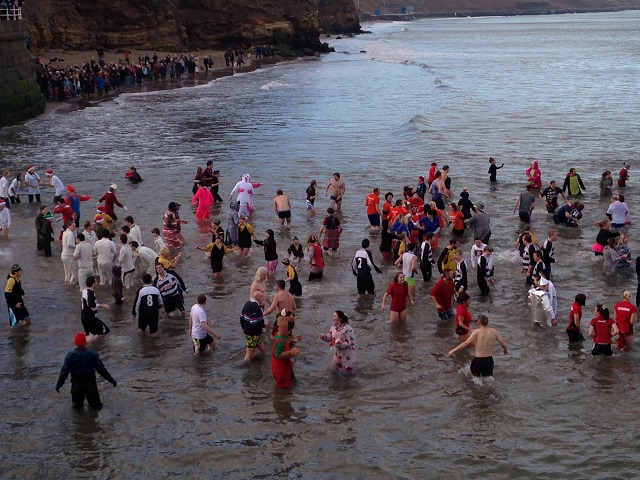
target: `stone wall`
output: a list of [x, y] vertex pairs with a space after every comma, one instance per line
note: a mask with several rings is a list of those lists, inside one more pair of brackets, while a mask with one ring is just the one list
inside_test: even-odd
[[28, 35], [26, 25], [23, 21], [16, 20], [4, 21], [0, 22], [0, 127], [10, 125], [37, 116], [44, 111], [45, 103], [36, 80], [35, 69], [35, 64], [29, 51], [26, 47], [26, 39]]

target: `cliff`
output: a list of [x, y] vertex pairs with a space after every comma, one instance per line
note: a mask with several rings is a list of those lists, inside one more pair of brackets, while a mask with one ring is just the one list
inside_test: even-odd
[[330, 5], [322, 10], [331, 18], [331, 5], [335, 4], [340, 10], [333, 18], [333, 24], [337, 25], [341, 19], [349, 17], [349, 32], [357, 21], [354, 3], [350, 0], [98, 0], [91, 2], [84, 0], [29, 0], [22, 11], [37, 48], [58, 48], [74, 50], [96, 49], [99, 45], [109, 49], [126, 47], [139, 50], [183, 51], [204, 48], [247, 47], [260, 44], [273, 44], [298, 51], [307, 50], [320, 51], [323, 47], [319, 40], [321, 29], [318, 13], [318, 2]]
[[27, 36], [26, 26], [23, 21], [0, 21], [0, 127], [13, 124], [36, 116], [44, 111], [45, 103], [36, 80], [34, 67], [36, 63], [32, 60], [30, 52], [26, 49], [25, 40]]
[[359, 20], [354, 4], [354, 0], [318, 0], [318, 15], [321, 26], [324, 33], [360, 33], [361, 31]]
[[403, 5], [410, 5], [414, 7], [414, 13], [423, 16], [479, 15], [483, 14], [510, 15], [532, 13], [553, 13], [640, 9], [640, 0], [560, 0], [538, 1], [516, 0], [413, 0], [386, 2], [378, 0], [353, 0], [363, 14], [371, 14], [378, 10], [385, 14], [400, 13], [399, 8]]

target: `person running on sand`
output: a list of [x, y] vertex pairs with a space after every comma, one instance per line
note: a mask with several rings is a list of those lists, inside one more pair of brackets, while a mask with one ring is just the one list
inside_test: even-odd
[[277, 190], [277, 193], [273, 200], [274, 210], [278, 216], [280, 225], [284, 226], [285, 219], [289, 227], [291, 224], [291, 206], [289, 197], [283, 193], [283, 190]]
[[346, 191], [346, 186], [344, 180], [341, 179], [340, 173], [335, 172], [329, 181], [325, 189], [325, 198], [330, 188], [331, 188], [330, 204], [330, 208], [334, 209], [341, 209], [341, 205], [343, 196]]
[[453, 349], [448, 352], [448, 356], [452, 357], [454, 353], [462, 349], [475, 344], [476, 350], [476, 356], [471, 363], [470, 368], [471, 374], [475, 377], [493, 377], [494, 362], [492, 354], [496, 341], [502, 346], [504, 355], [508, 355], [508, 349], [507, 345], [502, 339], [497, 330], [488, 326], [489, 319], [484, 315], [478, 315], [478, 322], [479, 328], [473, 331], [468, 339]]

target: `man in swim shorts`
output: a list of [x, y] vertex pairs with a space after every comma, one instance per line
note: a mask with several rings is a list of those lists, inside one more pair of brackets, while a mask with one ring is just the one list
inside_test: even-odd
[[329, 181], [325, 189], [325, 196], [326, 198], [328, 191], [331, 187], [330, 207], [334, 209], [340, 209], [343, 195], [346, 191], [346, 186], [344, 181], [340, 177], [340, 173], [335, 172]]
[[487, 326], [489, 319], [484, 315], [479, 315], [478, 320], [479, 328], [473, 331], [467, 340], [448, 352], [448, 356], [452, 357], [454, 353], [468, 346], [475, 344], [476, 348], [476, 356], [472, 362], [470, 368], [472, 375], [476, 377], [492, 377], [493, 373], [494, 363], [492, 353], [496, 341], [502, 346], [504, 355], [508, 355], [508, 348], [506, 344], [495, 329]]
[[290, 200], [288, 196], [284, 194], [282, 190], [277, 190], [277, 194], [273, 201], [274, 209], [277, 214], [279, 218], [280, 225], [283, 226], [286, 219], [287, 225], [291, 225], [291, 209]]

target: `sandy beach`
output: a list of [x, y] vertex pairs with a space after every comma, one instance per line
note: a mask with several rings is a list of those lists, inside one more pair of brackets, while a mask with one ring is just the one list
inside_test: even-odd
[[[171, 57], [183, 55], [188, 56], [193, 55], [197, 60], [200, 70], [197, 76], [183, 75], [180, 80], [146, 81], [141, 85], [121, 86], [119, 90], [113, 90], [99, 99], [96, 95], [89, 97], [77, 97], [65, 102], [47, 102], [45, 110], [38, 118], [48, 118], [55, 113], [67, 113], [84, 107], [88, 102], [103, 101], [111, 99], [122, 93], [133, 92], [143, 92], [193, 86], [211, 81], [224, 76], [233, 75], [236, 69], [225, 65], [224, 50], [200, 50], [199, 51], [178, 53], [166, 51], [130, 51], [130, 61], [136, 64], [139, 55], [152, 57], [155, 53], [159, 58]], [[52, 64], [61, 69], [78, 66], [93, 59], [97, 61], [98, 57], [96, 50], [78, 51], [70, 51], [53, 49], [35, 52], [40, 58], [40, 62], [45, 65]], [[253, 71], [264, 63], [274, 63], [274, 57], [263, 59], [257, 63], [250, 52], [245, 52], [242, 71]], [[124, 62], [124, 52], [105, 51], [104, 56], [106, 63], [115, 63]], [[210, 57], [213, 61], [213, 67], [206, 75], [201, 63], [205, 57]]]

